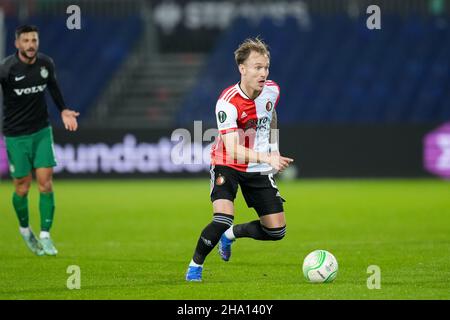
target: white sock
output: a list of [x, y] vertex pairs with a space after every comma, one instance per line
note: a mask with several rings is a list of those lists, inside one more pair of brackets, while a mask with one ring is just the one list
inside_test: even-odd
[[43, 231], [41, 231], [40, 234], [40, 239], [49, 238], [50, 238], [50, 236], [49, 232]]
[[236, 238], [233, 232], [233, 226], [230, 227], [230, 228], [225, 231], [225, 235], [227, 239], [228, 238], [230, 240], [235, 240]]
[[191, 267], [203, 267], [203, 265], [196, 264], [192, 259], [189, 265]]
[[24, 227], [19, 227], [20, 231], [20, 233], [24, 236], [29, 236], [31, 232], [29, 227], [23, 228]]

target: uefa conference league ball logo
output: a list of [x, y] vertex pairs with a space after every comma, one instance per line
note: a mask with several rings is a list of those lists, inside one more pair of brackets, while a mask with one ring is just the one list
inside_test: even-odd
[[446, 123], [436, 129], [425, 136], [424, 141], [424, 165], [425, 169], [429, 172], [445, 179], [450, 179], [450, 123]]

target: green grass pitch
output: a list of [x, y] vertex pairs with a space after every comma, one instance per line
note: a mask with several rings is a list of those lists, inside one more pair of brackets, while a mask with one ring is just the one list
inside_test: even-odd
[[[212, 212], [209, 200], [209, 180], [196, 180], [54, 181], [57, 207], [52, 235], [59, 252], [58, 257], [36, 257], [29, 252], [19, 234], [17, 221], [11, 205], [12, 182], [6, 181], [0, 182], [0, 299], [246, 299], [450, 299], [450, 183], [437, 180], [304, 180], [278, 183], [282, 194], [286, 198], [287, 236], [281, 241], [269, 243], [240, 238], [233, 246], [233, 254], [230, 262], [221, 261], [215, 248], [206, 261], [202, 283], [186, 283], [184, 279], [186, 268], [201, 230], [211, 219]], [[302, 261], [307, 254], [316, 249], [324, 249], [333, 253], [340, 264], [337, 280], [329, 284], [311, 284], [306, 282], [301, 271]], [[240, 223], [256, 219], [256, 214], [246, 207], [240, 192], [236, 202], [236, 222]], [[67, 267], [75, 264], [81, 269], [81, 290], [69, 290], [66, 286], [68, 276]], [[372, 264], [381, 268], [381, 290], [367, 288], [367, 269]], [[33, 184], [30, 196], [31, 222], [35, 232], [39, 231], [36, 184]]]

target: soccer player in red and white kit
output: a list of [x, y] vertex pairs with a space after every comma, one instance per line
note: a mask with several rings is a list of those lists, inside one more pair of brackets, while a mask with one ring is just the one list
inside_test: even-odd
[[[266, 44], [260, 38], [245, 40], [234, 53], [241, 77], [240, 82], [224, 90], [217, 101], [216, 113], [219, 135], [211, 151], [211, 199], [213, 206], [213, 221], [204, 228], [201, 234], [186, 274], [186, 281], [202, 281], [203, 261], [217, 244], [221, 258], [225, 261], [230, 260], [232, 243], [238, 238], [252, 238], [256, 240], [281, 240], [286, 232], [286, 225], [283, 202], [273, 177], [273, 171], [282, 171], [294, 160], [280, 155], [276, 138], [277, 124], [276, 108], [279, 100], [280, 89], [276, 83], [267, 79], [269, 72], [270, 54]], [[254, 207], [260, 219], [243, 224], [233, 225], [234, 213], [234, 202], [239, 184], [248, 207]]]

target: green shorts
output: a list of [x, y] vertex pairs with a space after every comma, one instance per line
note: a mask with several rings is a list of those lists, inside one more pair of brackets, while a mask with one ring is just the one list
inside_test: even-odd
[[31, 169], [53, 167], [57, 165], [54, 149], [52, 129], [51, 127], [46, 127], [33, 134], [13, 137], [5, 137], [5, 141], [9, 163], [10, 173], [13, 178], [21, 178], [26, 176], [33, 170]]

